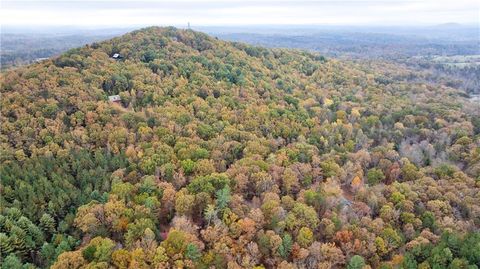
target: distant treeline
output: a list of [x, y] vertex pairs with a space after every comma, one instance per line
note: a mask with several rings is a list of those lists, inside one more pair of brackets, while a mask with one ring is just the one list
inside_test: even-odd
[[1, 54], [1, 68], [6, 69], [15, 66], [23, 65], [31, 63], [39, 59], [51, 57], [62, 53], [69, 49], [109, 38], [112, 35], [89, 35], [83, 34], [77, 35], [73, 34], [69, 35], [59, 35], [47, 34], [41, 36], [37, 34], [1, 34], [2, 45]]

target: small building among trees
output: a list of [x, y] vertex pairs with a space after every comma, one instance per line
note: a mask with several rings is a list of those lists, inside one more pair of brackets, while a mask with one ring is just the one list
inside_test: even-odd
[[119, 54], [119, 53], [115, 53], [112, 55], [112, 59], [113, 58], [118, 60], [123, 58], [124, 57]]
[[121, 97], [118, 95], [113, 95], [108, 97], [110, 102], [116, 103], [120, 103], [121, 101]]

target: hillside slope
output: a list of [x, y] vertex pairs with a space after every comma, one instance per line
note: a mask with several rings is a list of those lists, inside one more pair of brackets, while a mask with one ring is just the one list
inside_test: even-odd
[[[171, 268], [251, 268], [255, 266], [276, 268], [359, 268], [363, 265], [413, 268], [417, 265], [436, 267], [480, 265], [480, 182], [480, 106], [460, 97], [460, 90], [425, 83], [418, 74], [387, 64], [380, 70], [364, 65], [328, 59], [300, 51], [269, 49], [222, 41], [194, 31], [151, 27], [103, 42], [72, 50], [59, 57], [1, 74], [0, 188], [1, 192], [0, 243], [3, 268], [15, 268], [29, 262], [30, 266], [60, 268]], [[108, 102], [108, 96], [119, 94], [121, 103]]]

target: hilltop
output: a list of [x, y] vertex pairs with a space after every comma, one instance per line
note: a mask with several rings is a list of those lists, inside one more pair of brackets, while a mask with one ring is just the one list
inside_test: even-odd
[[[302, 51], [264, 48], [219, 40], [199, 32], [171, 28], [149, 27], [116, 38], [71, 50], [58, 57], [2, 73], [0, 80], [0, 164], [1, 189], [0, 242], [3, 268], [17, 268], [21, 266], [63, 268], [167, 268], [174, 267], [201, 268], [326, 268], [399, 267], [411, 268], [479, 265], [480, 219], [480, 110], [478, 104], [467, 101], [459, 90], [429, 82], [429, 78], [393, 64], [375, 64], [341, 61]], [[120, 102], [108, 101], [118, 94]]]

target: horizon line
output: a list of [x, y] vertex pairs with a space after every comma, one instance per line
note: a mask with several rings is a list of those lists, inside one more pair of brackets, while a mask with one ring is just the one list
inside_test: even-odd
[[462, 23], [451, 21], [432, 23], [422, 23], [402, 24], [390, 23], [392, 24], [378, 23], [359, 23], [355, 24], [349, 23], [284, 23], [261, 24], [263, 23], [255, 24], [238, 24], [234, 23], [230, 24], [200, 24], [196, 25], [191, 22], [186, 21], [185, 24], [127, 24], [123, 25], [105, 24], [88, 25], [80, 24], [10, 24], [1, 24], [1, 28], [8, 27], [42, 28], [53, 27], [65, 27], [88, 28], [100, 27], [105, 28], [121, 28], [144, 27], [173, 27], [180, 28], [187, 27], [190, 22], [190, 28], [195, 27], [288, 27], [311, 26], [315, 27], [324, 26], [358, 27], [377, 27], [381, 28], [388, 27], [417, 27], [440, 26], [446, 26], [450, 25], [455, 26], [469, 26], [480, 27], [480, 25], [476, 22], [462, 22]]

